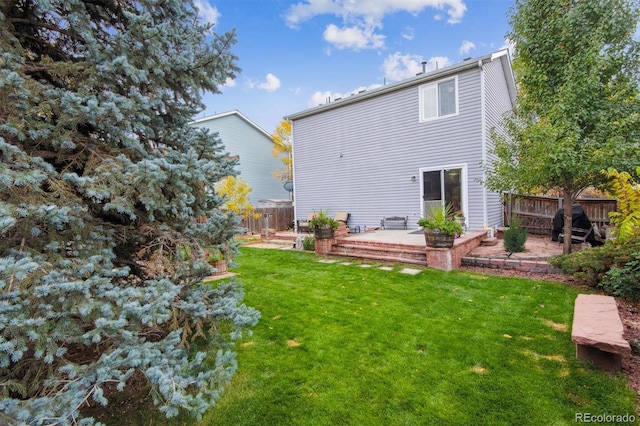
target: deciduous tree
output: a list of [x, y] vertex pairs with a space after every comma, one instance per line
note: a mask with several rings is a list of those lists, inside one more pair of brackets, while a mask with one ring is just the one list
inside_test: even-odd
[[[504, 132], [493, 131], [494, 161], [488, 163], [488, 187], [494, 190], [528, 192], [539, 190], [560, 189], [564, 203], [565, 227], [571, 227], [571, 206], [583, 188], [601, 183], [605, 178], [599, 171], [614, 166], [621, 171], [632, 170], [640, 161], [640, 140], [639, 133], [640, 113], [638, 93], [639, 43], [634, 37], [639, 16], [637, 1], [632, 0], [517, 0], [510, 12], [511, 29], [508, 36], [515, 44], [514, 70], [519, 92], [517, 106], [505, 121]], [[568, 238], [563, 250], [568, 253], [571, 248]]]
[[281, 160], [283, 167], [274, 171], [272, 175], [284, 183], [288, 182], [292, 182], [293, 177], [292, 164], [291, 121], [286, 120], [282, 120], [272, 135], [272, 139], [274, 143], [272, 150], [273, 156]]
[[[200, 96], [204, 90], [218, 92], [218, 86], [238, 71], [231, 48], [235, 41], [234, 33], [216, 34], [211, 25], [199, 23], [193, 1], [156, 0], [11, 0], [0, 3], [0, 416], [1, 424], [75, 424], [86, 404], [108, 404], [105, 386], [115, 384], [122, 391], [134, 374], [143, 373], [150, 383], [154, 400], [168, 417], [184, 409], [198, 416], [213, 405], [237, 368], [231, 341], [257, 321], [258, 312], [243, 305], [241, 284], [233, 281], [212, 285], [201, 282], [211, 270], [203, 258], [203, 248], [230, 243], [240, 220], [234, 213], [220, 210], [222, 200], [206, 186], [236, 172], [218, 137], [188, 125], [194, 114], [203, 109]], [[207, 221], [199, 224], [193, 218], [206, 215]]]
[[252, 217], [256, 218], [260, 216], [259, 214], [255, 213], [255, 206], [249, 202], [249, 195], [252, 190], [248, 182], [240, 177], [228, 176], [219, 181], [215, 186], [216, 192], [222, 196], [224, 196], [224, 203], [222, 206], [223, 209], [228, 209], [246, 219]]

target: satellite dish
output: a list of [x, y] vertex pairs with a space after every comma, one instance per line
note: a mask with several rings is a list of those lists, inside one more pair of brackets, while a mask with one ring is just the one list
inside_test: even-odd
[[283, 186], [286, 191], [291, 192], [293, 191], [293, 182], [285, 182]]

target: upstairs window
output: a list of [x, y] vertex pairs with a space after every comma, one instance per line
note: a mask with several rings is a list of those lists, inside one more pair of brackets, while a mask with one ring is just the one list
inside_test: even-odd
[[420, 121], [426, 121], [435, 119], [441, 117], [457, 114], [458, 110], [457, 93], [457, 77], [424, 85], [419, 87], [420, 101]]

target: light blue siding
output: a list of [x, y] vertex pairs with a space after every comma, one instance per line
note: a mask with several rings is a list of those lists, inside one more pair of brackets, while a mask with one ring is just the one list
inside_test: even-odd
[[284, 190], [282, 183], [270, 174], [275, 170], [282, 167], [282, 163], [272, 155], [273, 141], [267, 133], [237, 111], [220, 114], [196, 120], [192, 125], [206, 128], [213, 132], [217, 132], [230, 156], [239, 156], [239, 164], [237, 168], [242, 178], [251, 186], [250, 201], [254, 206], [258, 205], [259, 200], [268, 199], [289, 199], [289, 193]]
[[[507, 79], [513, 76], [505, 76], [505, 71], [500, 61], [494, 61], [485, 65], [485, 106], [487, 138], [487, 163], [489, 166], [494, 159], [495, 161], [495, 156], [492, 152], [494, 145], [491, 139], [491, 131], [492, 129], [503, 135], [502, 121], [505, 114], [512, 110], [513, 105], [509, 96], [507, 85]], [[503, 220], [502, 204], [499, 193], [492, 192], [488, 192], [488, 201], [490, 208], [488, 208], [488, 222], [491, 227], [500, 226], [504, 225]], [[492, 206], [501, 205], [499, 210]]]
[[[415, 84], [405, 84], [394, 90], [381, 90], [380, 94], [351, 99], [341, 105], [339, 100], [331, 107], [293, 115], [295, 204], [297, 218], [304, 218], [313, 210], [346, 211], [351, 212], [350, 225], [379, 225], [383, 216], [409, 216], [409, 228], [417, 228], [417, 221], [421, 215], [422, 199], [419, 170], [453, 165], [463, 167], [466, 172], [467, 220], [470, 229], [483, 229], [486, 216], [493, 221], [500, 217], [501, 206], [495, 194], [488, 196], [481, 185], [483, 152], [483, 125], [490, 120], [483, 119], [482, 99], [482, 68], [472, 63], [457, 73], [458, 89], [458, 114], [424, 122], [419, 121], [419, 86], [429, 80], [415, 79]], [[485, 199], [491, 212], [484, 212]]]

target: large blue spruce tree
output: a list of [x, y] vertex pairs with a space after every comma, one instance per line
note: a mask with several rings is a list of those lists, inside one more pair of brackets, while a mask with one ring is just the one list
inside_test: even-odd
[[7, 0], [0, 3], [0, 349], [0, 424], [91, 424], [91, 418], [81, 420], [83, 406], [108, 403], [106, 385], [125, 391], [133, 375], [145, 374], [159, 409], [172, 417], [182, 408], [197, 416], [213, 405], [237, 368], [231, 342], [259, 320], [257, 311], [242, 304], [242, 288], [235, 280], [213, 285], [201, 282], [212, 271], [202, 256], [204, 248], [232, 248], [239, 218], [219, 209], [222, 199], [211, 190], [216, 181], [235, 172], [217, 136], [187, 125], [193, 115], [202, 110], [202, 91], [218, 92], [218, 86], [238, 71], [231, 48], [235, 41], [234, 34], [216, 34], [210, 25], [200, 23], [192, 1], [172, 0]]

